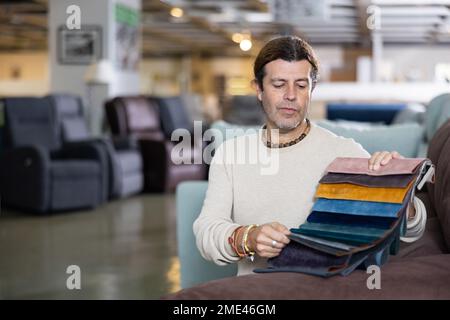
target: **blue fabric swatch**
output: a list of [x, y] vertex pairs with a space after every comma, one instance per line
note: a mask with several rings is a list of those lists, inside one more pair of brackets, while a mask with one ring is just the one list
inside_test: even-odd
[[379, 202], [364, 201], [350, 200], [340, 200], [332, 199], [318, 198], [313, 207], [311, 211], [329, 212], [342, 213], [347, 214], [367, 216], [389, 217], [394, 218], [398, 218], [398, 214], [400, 209], [402, 208], [402, 204], [398, 204]]

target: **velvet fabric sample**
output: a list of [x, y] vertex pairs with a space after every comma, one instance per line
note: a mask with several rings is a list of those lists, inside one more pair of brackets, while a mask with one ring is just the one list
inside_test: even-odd
[[[297, 228], [291, 228], [290, 242], [277, 257], [268, 259], [268, 267], [254, 270], [258, 273], [279, 272], [298, 272], [327, 277], [338, 274], [345, 276], [358, 268], [364, 269], [371, 265], [381, 266], [388, 260], [389, 254], [396, 254], [399, 250], [400, 236], [404, 236], [406, 229], [407, 209], [420, 177], [424, 174], [429, 163], [429, 159], [401, 159], [400, 163], [396, 163], [379, 176], [362, 176], [367, 173], [349, 174], [344, 177], [338, 173], [328, 173], [332, 178], [326, 183], [320, 184], [316, 193], [316, 201], [306, 222], [302, 224]], [[330, 167], [335, 164], [334, 169], [342, 170], [350, 163], [356, 171], [363, 171], [362, 163], [367, 164], [367, 159], [357, 158], [337, 158]], [[390, 180], [391, 184], [406, 183], [403, 187], [388, 187], [383, 184], [383, 180]], [[356, 181], [366, 185], [357, 185], [347, 181], [359, 175]], [[377, 187], [370, 186], [374, 180]]]
[[406, 187], [415, 177], [409, 174], [401, 175], [377, 176], [370, 176], [363, 174], [357, 174], [335, 173], [328, 173], [323, 176], [319, 182], [321, 184], [327, 184], [350, 183], [356, 185], [370, 187], [381, 187], [402, 188]]
[[334, 199], [353, 200], [368, 201], [392, 203], [402, 203], [406, 194], [412, 186], [414, 181], [411, 181], [406, 188], [380, 188], [382, 187], [375, 188], [360, 186], [346, 183], [336, 184], [320, 184], [316, 192], [315, 196], [321, 198]]
[[358, 158], [338, 157], [327, 167], [326, 171], [336, 173], [365, 174], [371, 176], [397, 175], [400, 174], [413, 174], [418, 165], [420, 165], [426, 159], [422, 158], [400, 159], [392, 159], [388, 165], [380, 166], [379, 170], [369, 170], [368, 158]]
[[331, 241], [321, 238], [303, 235], [304, 234], [299, 234], [292, 232], [289, 236], [290, 240], [297, 242], [306, 246], [320, 251], [326, 253], [331, 254], [335, 256], [340, 256], [348, 254], [351, 250], [356, 248], [355, 246], [347, 245], [341, 242]]
[[384, 229], [388, 229], [392, 227], [397, 218], [384, 217], [364, 216], [344, 214], [339, 214], [327, 212], [314, 211], [308, 216], [307, 220], [308, 222], [317, 223], [334, 224], [351, 226], [360, 227], [367, 227]]
[[398, 217], [398, 213], [402, 206], [401, 204], [396, 204], [380, 202], [359, 201], [353, 200], [338, 200], [332, 199], [318, 198], [313, 206], [312, 211], [331, 212], [364, 216], [394, 217]]
[[[302, 265], [314, 268], [319, 267], [339, 266], [344, 264], [348, 261], [349, 257], [347, 256], [342, 257], [338, 257], [318, 251], [303, 245], [297, 242], [293, 241], [285, 247], [277, 258], [278, 259], [269, 259], [268, 264], [273, 267], [289, 267], [300, 265]], [[300, 250], [302, 254], [296, 254]]]
[[338, 274], [345, 276], [349, 274], [357, 268], [365, 269], [371, 265], [376, 265], [381, 266], [387, 262], [390, 249], [395, 239], [399, 238], [399, 229], [397, 226], [385, 239], [377, 245], [367, 250], [346, 256], [336, 257], [308, 247], [299, 243], [292, 241], [287, 245], [277, 257], [268, 259], [268, 268], [255, 269], [254, 272], [259, 273], [284, 272], [298, 272], [325, 277], [329, 277]]
[[306, 222], [298, 228], [292, 228], [291, 232], [312, 236], [319, 237], [336, 241], [340, 241], [346, 243], [362, 245], [370, 243], [382, 237], [386, 234], [386, 230], [374, 228], [354, 227], [343, 225], [337, 225], [313, 223]]

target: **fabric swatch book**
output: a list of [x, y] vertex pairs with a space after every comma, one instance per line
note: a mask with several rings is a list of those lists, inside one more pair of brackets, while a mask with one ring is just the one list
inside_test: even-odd
[[314, 205], [305, 223], [291, 229], [290, 242], [277, 257], [268, 259], [268, 268], [253, 270], [258, 273], [273, 272], [299, 272], [326, 277], [339, 274], [347, 275], [356, 269], [364, 269], [371, 265], [381, 266], [386, 263], [390, 254], [395, 255], [399, 249], [400, 237], [406, 233], [407, 212], [408, 206], [413, 198], [416, 189], [420, 190], [425, 182], [431, 180], [434, 168], [430, 160], [425, 158], [393, 159], [377, 171], [369, 170], [367, 158], [342, 158], [336, 159], [329, 165], [316, 190]]

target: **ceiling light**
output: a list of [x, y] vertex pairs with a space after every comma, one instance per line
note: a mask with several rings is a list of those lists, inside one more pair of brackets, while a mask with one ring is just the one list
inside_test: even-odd
[[234, 33], [232, 36], [232, 41], [236, 43], [240, 43], [244, 38], [244, 36], [240, 33]]
[[252, 45], [252, 43], [250, 39], [243, 39], [240, 43], [239, 45], [241, 50], [243, 51], [247, 51], [251, 49]]
[[176, 18], [178, 18], [182, 17], [184, 13], [182, 9], [177, 7], [175, 7], [170, 10], [170, 15]]

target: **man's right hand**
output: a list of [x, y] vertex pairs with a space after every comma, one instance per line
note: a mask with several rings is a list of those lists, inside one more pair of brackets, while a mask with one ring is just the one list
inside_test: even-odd
[[265, 258], [269, 258], [273, 257], [278, 256], [281, 251], [291, 240], [287, 237], [290, 233], [289, 229], [285, 226], [277, 222], [273, 222], [271, 223], [263, 224], [258, 227], [254, 228], [250, 231], [249, 236], [248, 242], [250, 249], [256, 252], [260, 256]]

